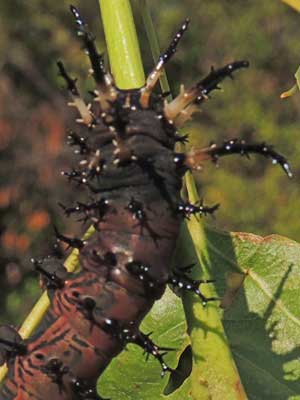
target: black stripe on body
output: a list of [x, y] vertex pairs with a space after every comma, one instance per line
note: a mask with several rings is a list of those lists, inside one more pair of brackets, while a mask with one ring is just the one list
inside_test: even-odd
[[[40, 349], [49, 347], [53, 345], [54, 345], [60, 341], [64, 340], [65, 336], [69, 333], [71, 329], [69, 328], [68, 328], [59, 335], [55, 337], [52, 337], [52, 339], [47, 341], [47, 338], [42, 342], [32, 349], [32, 353], [34, 351], [40, 350]], [[46, 335], [47, 337], [47, 334]]]

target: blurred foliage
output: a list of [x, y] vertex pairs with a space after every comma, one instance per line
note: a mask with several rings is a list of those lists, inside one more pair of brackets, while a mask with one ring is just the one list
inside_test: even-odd
[[[222, 159], [217, 170], [214, 165], [205, 165], [203, 172], [197, 174], [197, 184], [207, 204], [221, 202], [215, 223], [223, 229], [253, 232], [259, 234], [279, 233], [300, 241], [300, 229], [297, 202], [300, 197], [298, 147], [300, 119], [300, 95], [282, 101], [279, 97], [281, 92], [293, 84], [293, 74], [299, 63], [300, 43], [299, 15], [280, 1], [210, 0], [164, 0], [151, 0], [152, 13], [162, 48], [167, 46], [172, 35], [185, 17], [191, 17], [192, 23], [176, 56], [168, 66], [167, 70], [173, 92], [177, 93], [180, 83], [190, 84], [207, 73], [212, 65], [220, 66], [234, 59], [249, 59], [251, 68], [236, 75], [235, 81], [226, 81], [223, 85], [224, 91], [213, 94], [212, 99], [203, 105], [202, 112], [185, 129], [192, 145], [205, 146], [210, 142], [236, 137], [254, 141], [268, 141], [290, 159], [296, 177], [290, 182], [279, 168], [260, 158], [249, 160], [238, 157]], [[66, 129], [73, 126], [74, 112], [66, 107], [66, 97], [56, 70], [56, 60], [62, 57], [71, 74], [79, 78], [81, 87], [92, 88], [92, 80], [87, 77], [88, 63], [75, 34], [74, 22], [68, 10], [70, 2], [64, 1], [53, 3], [48, 0], [12, 1], [0, 0], [1, 15], [0, 20], [0, 149], [1, 153], [0, 166], [2, 173], [0, 177], [0, 280], [2, 320], [19, 321], [32, 305], [31, 297], [38, 292], [35, 275], [31, 272], [30, 257], [46, 255], [54, 251], [53, 223], [70, 235], [78, 233], [80, 227], [72, 220], [63, 218], [57, 203], [70, 204], [81, 194], [60, 177], [60, 170], [71, 168], [74, 158], [65, 145]], [[74, 1], [95, 33], [99, 47], [104, 50], [104, 40], [96, 0], [86, 2]], [[152, 60], [140, 16], [136, 12], [136, 18], [146, 70], [150, 71]]]

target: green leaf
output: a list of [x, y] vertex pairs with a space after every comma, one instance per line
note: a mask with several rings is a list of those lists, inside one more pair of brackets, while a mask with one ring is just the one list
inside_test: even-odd
[[[300, 399], [300, 367], [299, 356], [300, 334], [300, 300], [299, 296], [300, 278], [300, 247], [298, 243], [279, 236], [274, 235], [264, 238], [254, 235], [242, 233], [232, 234], [234, 255], [227, 263], [228, 250], [222, 248], [220, 243], [224, 242], [219, 233], [211, 232], [210, 237], [214, 243], [213, 250], [215, 263], [219, 260], [226, 266], [226, 270], [237, 270], [246, 274], [245, 283], [239, 293], [237, 301], [224, 313], [224, 324], [231, 346], [244, 386], [249, 398], [254, 399], [260, 398], [267, 399]], [[224, 254], [220, 258], [219, 251]]]
[[[161, 394], [168, 381], [168, 377], [160, 378], [161, 369], [159, 363], [151, 355], [147, 363], [144, 356], [143, 350], [133, 345], [128, 345], [128, 351], [124, 351], [115, 359], [111, 363], [108, 368], [99, 380], [98, 391], [105, 397], [121, 400], [130, 399], [149, 400], [151, 399], [164, 398]], [[141, 329], [144, 333], [155, 332], [151, 336], [152, 340], [160, 346], [169, 347], [177, 350], [169, 352], [165, 359], [169, 366], [176, 367], [180, 354], [190, 342], [186, 333], [186, 323], [181, 301], [169, 288], [163, 297], [160, 301], [156, 302], [151, 311], [142, 323]]]
[[[217, 309], [217, 304], [209, 304], [202, 313], [209, 313], [211, 309], [217, 310], [222, 318], [232, 353], [240, 374], [248, 399], [296, 400], [300, 398], [300, 363], [299, 359], [300, 335], [300, 299], [299, 295], [300, 279], [300, 245], [294, 241], [274, 235], [263, 238], [252, 234], [240, 233], [228, 233], [206, 228], [209, 266], [212, 275], [216, 280], [216, 290], [219, 296], [225, 299], [226, 310]], [[219, 374], [219, 365], [228, 362], [226, 354], [213, 350], [214, 342], [218, 349], [220, 336], [216, 338], [210, 326], [204, 324], [202, 314], [197, 327], [198, 340], [193, 350], [193, 370], [190, 377], [177, 389], [167, 396], [162, 394], [169, 378], [160, 379], [160, 366], [154, 358], [145, 364], [141, 351], [132, 345], [116, 359], [99, 381], [99, 392], [110, 398], [147, 400], [169, 398], [173, 400], [198, 399], [210, 398], [216, 400], [238, 398], [239, 386], [228, 387], [228, 377]], [[153, 337], [160, 346], [175, 347], [179, 351], [168, 353], [167, 360], [171, 366], [175, 367], [181, 354], [189, 343], [186, 333], [185, 319], [180, 300], [169, 289], [161, 301], [156, 303], [153, 309], [143, 323], [143, 332], [154, 331]], [[195, 307], [201, 305], [195, 295], [189, 295]], [[196, 253], [188, 248], [190, 259], [195, 261]], [[208, 395], [203, 392], [203, 386], [208, 390]], [[239, 398], [244, 398], [242, 391]], [[178, 264], [181, 258], [176, 258]]]

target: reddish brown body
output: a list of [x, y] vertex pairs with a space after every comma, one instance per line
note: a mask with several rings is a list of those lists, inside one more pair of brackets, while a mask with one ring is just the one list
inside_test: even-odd
[[[126, 343], [121, 341], [114, 327], [110, 330], [105, 321], [117, 321], [119, 328], [128, 327], [134, 332], [138, 330], [138, 326], [153, 304], [163, 293], [169, 276], [170, 260], [175, 246], [180, 222], [175, 212], [175, 207], [179, 200], [181, 180], [176, 171], [173, 152], [174, 145], [163, 129], [164, 120], [157, 117], [157, 113], [152, 110], [131, 110], [131, 97], [136, 98], [139, 91], [134, 91], [126, 100], [130, 107], [123, 108], [122, 100], [118, 96], [115, 101], [124, 113], [122, 117], [126, 122], [122, 136], [122, 145], [138, 158], [151, 160], [156, 172], [162, 179], [159, 185], [149, 171], [142, 166], [125, 161], [123, 165], [113, 164], [115, 146], [111, 141], [98, 145], [104, 135], [110, 132], [105, 126], [99, 123], [90, 134], [94, 140], [92, 154], [99, 148], [107, 166], [101, 174], [97, 190], [102, 192], [96, 196], [108, 199], [108, 206], [104, 216], [95, 222], [96, 233], [80, 248], [79, 262], [81, 269], [80, 274], [70, 274], [66, 277], [63, 287], [50, 291], [51, 307], [46, 319], [46, 328], [27, 342], [27, 354], [16, 357], [11, 363], [9, 377], [5, 383], [0, 399], [48, 399], [65, 400], [80, 397], [74, 388], [74, 381], [83, 380], [91, 387], [96, 384], [96, 380], [112, 358], [120, 352]], [[143, 280], [128, 269], [128, 265], [134, 261], [150, 268]], [[146, 205], [144, 211], [144, 219], [138, 220], [128, 206], [133, 200]], [[48, 372], [44, 369], [54, 358], [61, 361], [60, 369], [65, 369], [58, 380], [55, 372]], [[89, 213], [89, 218], [96, 218], [98, 212], [94, 210]], [[94, 302], [89, 310], [84, 301]], [[155, 282], [154, 287], [148, 287], [147, 282]], [[167, 199], [163, 198], [162, 191], [169, 194]], [[130, 133], [140, 124], [137, 133]], [[129, 176], [133, 184], [127, 183]]]

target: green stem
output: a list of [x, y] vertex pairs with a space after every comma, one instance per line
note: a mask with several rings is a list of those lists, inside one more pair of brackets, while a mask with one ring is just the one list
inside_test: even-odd
[[140, 87], [144, 85], [145, 81], [143, 66], [140, 53], [138, 41], [131, 8], [129, 0], [99, 0], [106, 40], [111, 69], [115, 80], [118, 87], [122, 89], [128, 89]]
[[[193, 352], [193, 367], [191, 377], [191, 391], [193, 399], [198, 400], [208, 400], [213, 398], [215, 400], [246, 400], [247, 396], [242, 385], [238, 371], [233, 358], [221, 319], [218, 304], [214, 302], [209, 304], [205, 307], [193, 296], [185, 296], [183, 300]], [[208, 239], [206, 234], [204, 225], [199, 223], [197, 219], [193, 217], [187, 223], [183, 230], [182, 241], [180, 244], [181, 250], [187, 259], [187, 265], [191, 262], [189, 249], [191, 245], [190, 241], [192, 240], [192, 246], [205, 277], [210, 277], [211, 263], [208, 247]], [[191, 174], [187, 174], [186, 179], [186, 183], [189, 199], [192, 203], [196, 203], [199, 199], [194, 180]], [[207, 285], [203, 290], [208, 298], [216, 295], [211, 285]], [[199, 279], [204, 277], [200, 275], [195, 277]]]

